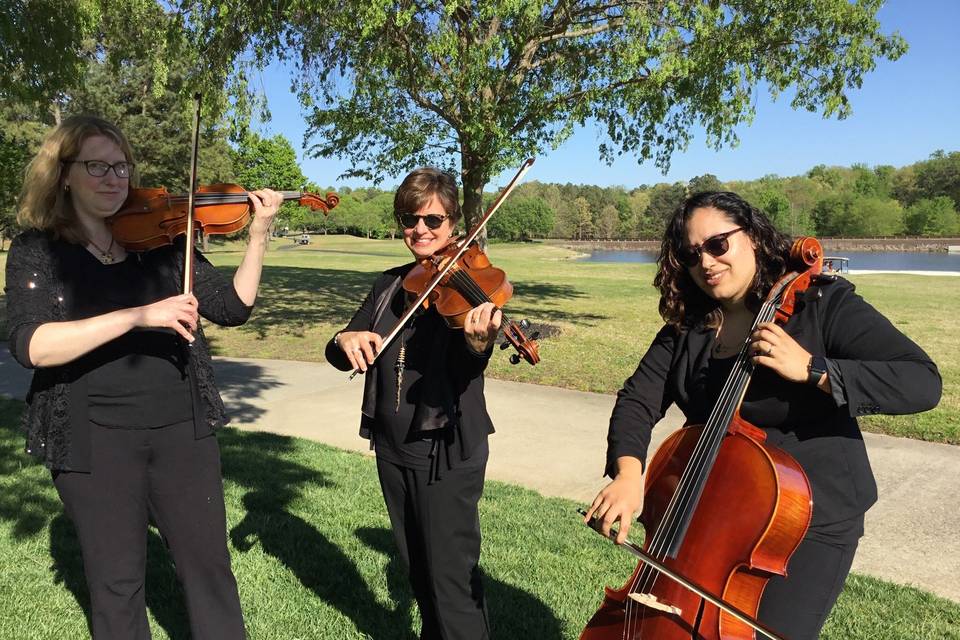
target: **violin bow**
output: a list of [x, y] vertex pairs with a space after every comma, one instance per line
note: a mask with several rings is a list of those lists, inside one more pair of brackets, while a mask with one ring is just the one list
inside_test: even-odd
[[[636, 556], [656, 570], [743, 623], [749, 626], [755, 631], [772, 640], [788, 640], [772, 631], [748, 614], [731, 605], [668, 568], [645, 552], [640, 546], [627, 539], [621, 546], [627, 551]], [[594, 517], [586, 525], [604, 537], [599, 518]], [[611, 530], [608, 539], [615, 540], [618, 532]], [[582, 509], [577, 509], [578, 513], [585, 516], [587, 512]]]
[[[528, 158], [521, 166], [509, 183], [487, 210], [482, 218], [465, 237], [457, 242], [458, 250], [454, 256], [441, 268], [425, 289], [408, 309], [387, 336], [383, 338], [380, 351], [374, 354], [374, 362], [406, 325], [430, 294], [445, 277], [467, 250], [483, 229], [488, 221], [519, 183], [534, 163], [534, 158]], [[358, 368], [349, 376], [348, 381], [352, 379], [361, 372]]]
[[194, 218], [195, 200], [194, 196], [197, 186], [197, 173], [199, 138], [199, 130], [201, 106], [201, 93], [197, 91], [194, 95], [195, 106], [193, 124], [193, 135], [188, 196], [188, 207], [186, 225], [186, 238], [183, 281], [183, 294], [192, 293], [194, 234]]

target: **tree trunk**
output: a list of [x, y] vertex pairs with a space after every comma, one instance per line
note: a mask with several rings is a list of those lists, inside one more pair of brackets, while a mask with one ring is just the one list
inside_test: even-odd
[[[462, 153], [462, 175], [463, 201], [462, 208], [464, 219], [465, 230], [470, 231], [480, 220], [483, 214], [483, 204], [482, 199], [483, 191], [486, 181], [481, 165], [481, 160], [475, 156]], [[480, 248], [486, 250], [486, 231], [484, 230], [477, 238]]]

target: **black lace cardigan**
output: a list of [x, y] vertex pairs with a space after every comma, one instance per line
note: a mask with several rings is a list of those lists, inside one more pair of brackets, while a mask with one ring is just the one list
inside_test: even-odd
[[[10, 351], [16, 360], [27, 368], [34, 368], [29, 359], [29, 343], [36, 329], [43, 323], [73, 320], [70, 313], [72, 292], [64, 258], [75, 247], [44, 232], [33, 230], [20, 234], [11, 244], [6, 265], [6, 296]], [[51, 469], [69, 471], [89, 471], [90, 459], [89, 428], [85, 379], [70, 362], [61, 366], [36, 368], [26, 400], [27, 407], [22, 416], [22, 427], [26, 434], [26, 450]], [[196, 438], [208, 435], [228, 421], [214, 378], [211, 357], [202, 329], [198, 324], [196, 339], [190, 348], [187, 368], [192, 395]], [[194, 261], [194, 293], [198, 300], [200, 316], [220, 325], [235, 326], [245, 323], [253, 309], [240, 300], [231, 282], [222, 276], [198, 251]], [[127, 258], [139, 259], [176, 283], [177, 290], [182, 289], [182, 270], [184, 247], [182, 236], [179, 243]]]

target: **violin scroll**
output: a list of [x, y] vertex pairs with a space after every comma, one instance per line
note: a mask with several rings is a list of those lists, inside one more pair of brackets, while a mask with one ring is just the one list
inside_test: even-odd
[[325, 215], [339, 204], [339, 197], [336, 193], [330, 192], [326, 193], [326, 198], [322, 198], [317, 194], [306, 192], [302, 192], [297, 201], [299, 205], [307, 207], [314, 211], [321, 211]]
[[538, 343], [536, 342], [540, 336], [539, 332], [532, 333], [529, 337], [525, 335], [525, 330], [529, 329], [530, 323], [525, 319], [518, 322], [508, 322], [503, 329], [505, 340], [500, 346], [501, 351], [514, 346], [517, 352], [510, 356], [510, 364], [518, 364], [522, 359], [533, 365], [539, 363]]

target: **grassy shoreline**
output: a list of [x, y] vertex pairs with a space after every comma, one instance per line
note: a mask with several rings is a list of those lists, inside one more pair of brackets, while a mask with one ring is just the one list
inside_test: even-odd
[[[524, 363], [511, 367], [505, 354], [497, 352], [488, 370], [491, 377], [600, 393], [614, 393], [635, 368], [639, 358], [662, 323], [657, 313], [658, 296], [651, 284], [655, 265], [586, 263], [572, 260], [576, 252], [551, 243], [493, 244], [489, 250], [494, 264], [507, 272], [516, 292], [506, 308], [513, 319], [527, 318], [549, 336], [541, 342], [541, 363], [534, 368]], [[312, 244], [298, 247], [283, 239], [274, 240], [266, 259], [258, 303], [251, 320], [243, 327], [227, 328], [205, 325], [215, 354], [236, 357], [267, 358], [322, 362], [326, 340], [350, 318], [380, 271], [409, 260], [409, 254], [399, 241], [362, 239], [346, 236], [314, 236]], [[956, 279], [948, 277], [897, 275], [850, 275], [860, 294], [935, 358], [944, 381], [944, 393], [940, 405], [932, 411], [912, 416], [873, 416], [861, 421], [865, 430], [944, 443], [960, 444], [960, 321], [960, 296], [955, 295]], [[229, 277], [242, 257], [239, 244], [212, 245], [208, 257]], [[0, 328], [6, 325], [0, 314]]]

